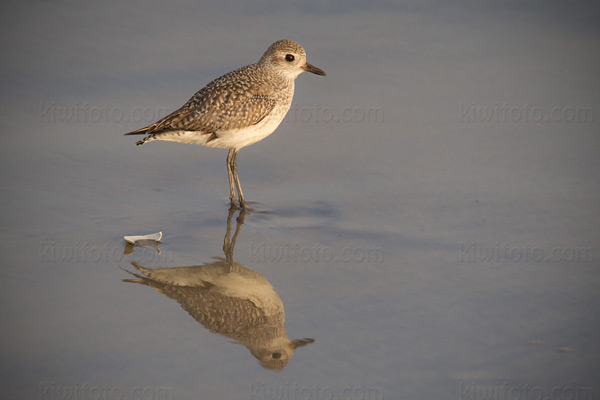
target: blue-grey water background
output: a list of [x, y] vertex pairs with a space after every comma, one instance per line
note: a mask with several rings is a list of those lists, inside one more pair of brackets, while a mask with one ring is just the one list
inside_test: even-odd
[[[600, 8], [593, 2], [416, 1], [368, 3], [338, 1], [292, 5], [276, 2], [224, 4], [195, 2], [96, 2], [49, 1], [6, 4], [2, 16], [0, 187], [2, 191], [0, 241], [2, 316], [0, 389], [6, 399], [65, 398], [75, 389], [77, 398], [105, 397], [198, 399], [311, 398], [365, 399], [598, 398], [600, 391], [600, 245]], [[288, 336], [315, 339], [314, 343], [298, 349], [282, 372], [263, 369], [245, 347], [206, 330], [175, 302], [150, 288], [123, 282], [134, 260], [150, 268], [201, 265], [221, 256], [228, 208], [225, 151], [170, 143], [153, 143], [140, 147], [122, 134], [155, 121], [183, 104], [196, 90], [223, 73], [257, 60], [270, 43], [285, 37], [303, 44], [310, 62], [328, 72], [327, 78], [304, 73], [297, 79], [294, 106], [274, 135], [240, 152], [238, 163], [244, 192], [260, 212], [247, 216], [237, 240], [234, 260], [269, 279], [284, 304]], [[164, 232], [160, 250], [142, 246], [125, 255], [123, 235]]]

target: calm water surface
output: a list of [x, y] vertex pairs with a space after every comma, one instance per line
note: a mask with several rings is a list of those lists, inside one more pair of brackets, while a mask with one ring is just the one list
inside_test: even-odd
[[[339, 2], [327, 6], [241, 5], [227, 9], [197, 4], [163, 5], [148, 3], [78, 5], [60, 1], [20, 5], [2, 16], [4, 54], [0, 128], [5, 142], [0, 149], [2, 201], [0, 237], [2, 249], [2, 392], [10, 399], [118, 398], [231, 399], [507, 399], [511, 398], [588, 399], [599, 396], [600, 217], [600, 184], [598, 6], [536, 2], [514, 8], [489, 2], [454, 8], [433, 1], [363, 7]], [[138, 148], [123, 133], [150, 123], [183, 104], [198, 88], [223, 73], [258, 59], [269, 44], [280, 38], [296, 39], [307, 49], [308, 61], [329, 73], [325, 78], [305, 74], [298, 78], [293, 109], [273, 136], [239, 153], [240, 176], [247, 199], [258, 201], [250, 215], [228, 212], [225, 151], [168, 143], [154, 143]], [[127, 247], [123, 235], [164, 232], [160, 245]]]

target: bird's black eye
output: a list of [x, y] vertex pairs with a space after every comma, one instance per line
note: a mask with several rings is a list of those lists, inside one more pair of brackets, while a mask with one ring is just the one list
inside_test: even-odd
[[[276, 352], [272, 354], [273, 359], [277, 359], [281, 358], [281, 354], [277, 352]], [[292, 57], [293, 59], [293, 56]]]
[[292, 54], [287, 54], [285, 57], [286, 61], [290, 62], [294, 61], [295, 58], [294, 57]]

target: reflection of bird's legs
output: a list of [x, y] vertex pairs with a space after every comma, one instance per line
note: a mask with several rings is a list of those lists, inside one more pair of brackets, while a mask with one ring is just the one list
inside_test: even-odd
[[227, 163], [228, 175], [230, 191], [230, 201], [232, 206], [238, 206], [238, 201], [237, 203], [234, 185], [234, 179], [233, 166], [234, 162], [233, 159], [235, 151], [234, 149], [230, 149], [227, 156]]
[[236, 220], [236, 229], [233, 236], [231, 240], [231, 248], [232, 260], [233, 258], [233, 253], [237, 237], [241, 229], [241, 225], [243, 224], [245, 215], [246, 214], [246, 210], [242, 209], [239, 214], [237, 219]]
[[225, 255], [226, 261], [231, 270], [233, 263], [233, 256], [235, 244], [242, 225], [245, 217], [246, 212], [243, 208], [236, 219], [236, 228], [232, 238], [230, 238], [231, 234], [231, 222], [233, 216], [237, 210], [236, 206], [232, 204], [229, 210], [227, 220], [226, 231], [223, 244], [223, 250]]
[[232, 204], [230, 208], [229, 208], [226, 227], [226, 231], [223, 244], [223, 250], [228, 265], [231, 265], [233, 262], [233, 249], [231, 245], [230, 239], [231, 231], [231, 221], [233, 216], [237, 210], [236, 205]]

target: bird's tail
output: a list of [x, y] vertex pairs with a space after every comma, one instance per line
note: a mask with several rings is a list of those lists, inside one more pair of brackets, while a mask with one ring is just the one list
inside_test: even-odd
[[149, 127], [145, 127], [140, 129], [123, 134], [125, 135], [140, 135], [147, 134]]
[[131, 132], [126, 133], [123, 135], [143, 135], [148, 134], [145, 138], [136, 142], [136, 145], [140, 146], [153, 137], [152, 136], [152, 135], [148, 133], [149, 129], [149, 127], [145, 127]]

